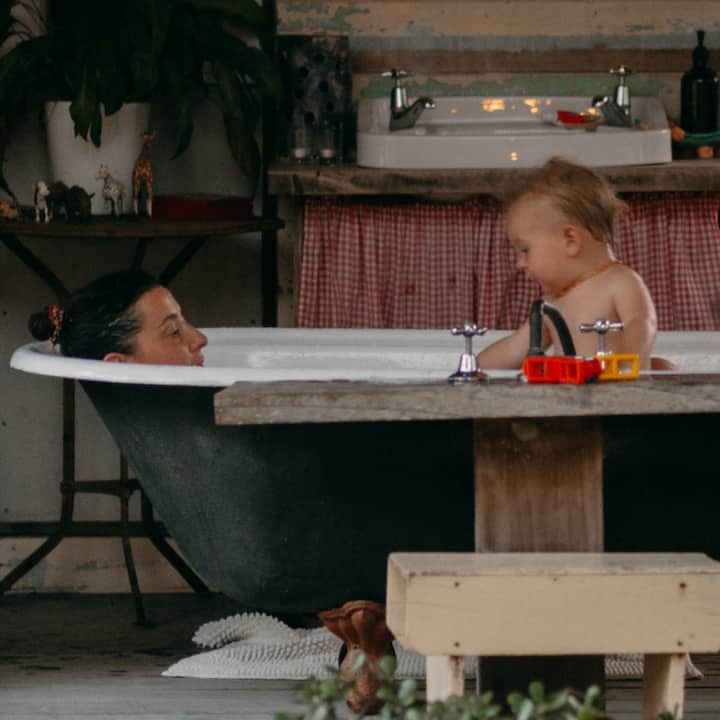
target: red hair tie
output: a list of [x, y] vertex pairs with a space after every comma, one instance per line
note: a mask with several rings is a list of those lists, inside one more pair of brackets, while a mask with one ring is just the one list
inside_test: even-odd
[[51, 304], [47, 309], [47, 314], [50, 321], [53, 324], [54, 328], [52, 335], [50, 336], [50, 340], [53, 345], [57, 344], [62, 327], [64, 312], [57, 304]]

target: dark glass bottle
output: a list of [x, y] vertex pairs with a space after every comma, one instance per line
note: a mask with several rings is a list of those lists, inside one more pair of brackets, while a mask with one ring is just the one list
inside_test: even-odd
[[702, 133], [713, 132], [718, 129], [718, 76], [712, 68], [707, 67], [709, 53], [704, 44], [705, 31], [697, 30], [697, 37], [698, 43], [693, 52], [693, 67], [683, 74], [681, 82], [681, 126], [687, 133]]

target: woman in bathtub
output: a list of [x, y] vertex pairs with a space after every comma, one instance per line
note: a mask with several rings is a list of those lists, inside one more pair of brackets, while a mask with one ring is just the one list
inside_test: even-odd
[[59, 347], [62, 355], [113, 362], [130, 362], [175, 365], [203, 365], [202, 349], [208, 342], [203, 333], [185, 320], [179, 305], [169, 290], [144, 272], [118, 272], [101, 277], [72, 294], [63, 309], [53, 304], [29, 319], [29, 331], [38, 340], [50, 340]]

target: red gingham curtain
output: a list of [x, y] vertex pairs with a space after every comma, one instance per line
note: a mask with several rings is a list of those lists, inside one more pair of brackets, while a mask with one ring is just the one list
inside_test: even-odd
[[718, 209], [720, 205], [720, 193], [672, 193], [661, 195], [637, 195], [629, 199], [629, 211], [624, 218], [616, 239], [617, 256], [638, 272], [646, 283], [656, 306], [659, 330], [720, 330], [720, 231], [718, 227]]
[[[299, 327], [444, 328], [469, 320], [496, 329], [515, 329], [527, 316], [532, 299], [538, 296], [539, 288], [514, 267], [514, 253], [507, 242], [500, 204], [488, 197], [450, 204], [415, 202], [387, 204], [330, 197], [306, 200], [298, 320]], [[616, 243], [617, 255], [645, 279], [656, 305], [661, 330], [720, 330], [720, 233], [717, 220], [720, 193], [691, 194], [681, 193], [654, 196], [638, 195], [627, 199], [630, 210], [620, 227]]]

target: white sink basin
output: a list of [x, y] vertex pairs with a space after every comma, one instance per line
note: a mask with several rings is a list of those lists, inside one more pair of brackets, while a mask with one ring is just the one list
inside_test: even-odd
[[640, 122], [643, 129], [601, 126], [595, 130], [569, 129], [552, 125], [543, 119], [561, 110], [586, 113], [593, 112], [588, 98], [572, 97], [435, 97], [436, 108], [425, 110], [413, 128], [390, 132], [389, 127], [389, 98], [361, 98], [358, 110], [357, 165], [380, 168], [500, 168], [537, 166], [553, 156], [558, 155], [592, 166], [608, 166], [665, 163], [671, 161], [671, 140], [665, 110], [656, 98], [636, 97], [632, 99], [632, 117]]

